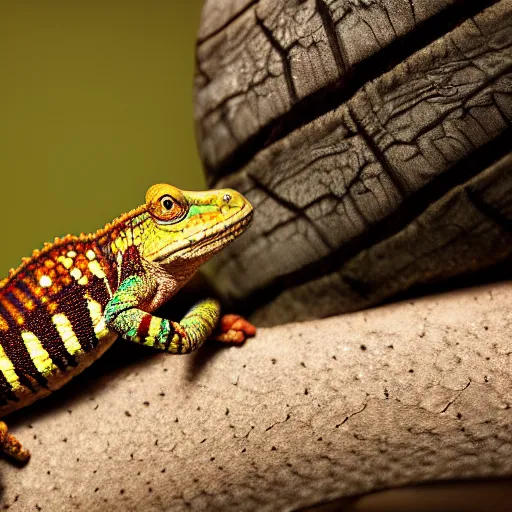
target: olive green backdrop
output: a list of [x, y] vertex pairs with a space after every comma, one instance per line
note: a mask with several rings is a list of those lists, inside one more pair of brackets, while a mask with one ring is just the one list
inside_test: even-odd
[[0, 277], [5, 276], [9, 268], [19, 264], [21, 256], [27, 256], [44, 242], [65, 234], [93, 231], [121, 213], [143, 203], [146, 189], [155, 182], [170, 182], [182, 188], [203, 189], [204, 183], [194, 138], [192, 92], [195, 38], [202, 2], [198, 0], [140, 1], [48, 1], [0, 0], [0, 202], [1, 226]]

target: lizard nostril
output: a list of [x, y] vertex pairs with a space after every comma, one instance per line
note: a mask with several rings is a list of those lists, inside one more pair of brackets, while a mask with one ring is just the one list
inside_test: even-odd
[[227, 193], [223, 195], [223, 200], [225, 203], [229, 203], [230, 202], [232, 197], [231, 196], [231, 195]]

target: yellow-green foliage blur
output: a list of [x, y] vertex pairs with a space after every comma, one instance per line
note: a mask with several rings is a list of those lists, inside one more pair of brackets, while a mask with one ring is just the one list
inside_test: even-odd
[[176, 1], [54, 0], [1, 0], [0, 5], [0, 218], [0, 279], [34, 249], [57, 236], [95, 230], [118, 215], [142, 203], [147, 189], [154, 183], [168, 182], [185, 189], [203, 189], [204, 182], [194, 138], [192, 91], [195, 40], [202, 2], [198, 0]]

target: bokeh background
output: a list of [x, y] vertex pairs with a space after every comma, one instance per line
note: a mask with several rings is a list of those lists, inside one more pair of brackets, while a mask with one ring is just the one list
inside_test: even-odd
[[202, 0], [147, 1], [51, 0], [1, 0], [0, 5], [0, 204], [1, 223], [0, 279], [25, 256], [44, 242], [66, 234], [94, 231], [120, 214], [143, 203], [146, 188], [157, 182], [169, 182], [186, 189], [202, 189], [204, 182], [194, 136], [192, 92], [195, 43]]

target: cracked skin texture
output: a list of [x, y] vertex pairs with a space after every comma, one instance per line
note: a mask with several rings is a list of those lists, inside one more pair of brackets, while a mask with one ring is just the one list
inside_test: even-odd
[[114, 346], [107, 358], [54, 396], [10, 419], [13, 433], [31, 442], [33, 461], [21, 471], [4, 463], [1, 468], [2, 504], [13, 511], [82, 509], [87, 510], [289, 510], [399, 486], [443, 480], [512, 477], [512, 380], [511, 363], [512, 283], [508, 282], [407, 301], [338, 317], [259, 330], [258, 336], [241, 347], [222, 348], [211, 345], [191, 356], [168, 358], [139, 349], [126, 356], [126, 344]]
[[[512, 258], [511, 222], [512, 162], [510, 152], [512, 117], [512, 1], [389, 0], [227, 1], [210, 0], [205, 4], [197, 52], [196, 119], [199, 147], [211, 185], [233, 187], [244, 193], [257, 209], [249, 235], [222, 254], [210, 269], [222, 297], [245, 309], [260, 326], [331, 315], [372, 306], [410, 289], [481, 271]], [[219, 16], [221, 2], [225, 6], [225, 17]]]

